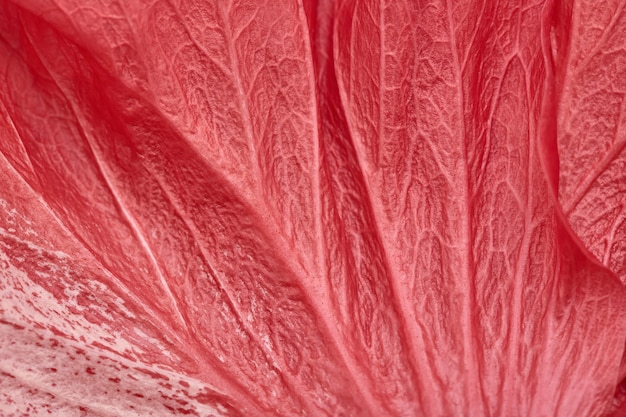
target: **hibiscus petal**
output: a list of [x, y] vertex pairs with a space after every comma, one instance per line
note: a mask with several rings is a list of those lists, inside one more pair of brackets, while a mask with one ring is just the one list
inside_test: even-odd
[[272, 416], [548, 415], [600, 415], [613, 393], [626, 330], [624, 290], [615, 277], [589, 259], [570, 237], [552, 193], [556, 118], [550, 98], [553, 81], [548, 38], [549, 10], [540, 4], [523, 8], [466, 2], [450, 9], [436, 2], [421, 4], [352, 2], [310, 1], [209, 3], [201, 1], [99, 2], [24, 0], [0, 3], [0, 177], [6, 185], [0, 192], [0, 355], [1, 404], [13, 412], [103, 415], [199, 414]]

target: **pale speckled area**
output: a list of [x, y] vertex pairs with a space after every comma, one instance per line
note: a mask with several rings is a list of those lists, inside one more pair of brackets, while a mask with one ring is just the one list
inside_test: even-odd
[[0, 322], [0, 335], [3, 341], [0, 345], [0, 400], [2, 404], [2, 415], [22, 415], [37, 416], [41, 415], [76, 416], [165, 416], [195, 412], [200, 415], [213, 417], [237, 415], [226, 401], [219, 401], [223, 394], [201, 381], [148, 364], [126, 360], [106, 350], [85, 346], [91, 344], [72, 342], [48, 332], [28, 330]]

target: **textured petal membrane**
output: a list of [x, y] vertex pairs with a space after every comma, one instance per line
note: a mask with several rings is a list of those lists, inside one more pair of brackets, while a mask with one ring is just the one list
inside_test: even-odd
[[564, 230], [551, 191], [555, 153], [550, 153], [554, 129], [552, 81], [547, 21], [549, 10], [541, 3], [521, 8], [510, 2], [354, 2], [346, 2], [337, 17], [336, 71], [348, 120], [387, 259], [391, 266], [392, 288], [405, 320], [418, 387], [425, 415], [513, 415], [544, 416], [600, 415], [614, 388], [623, 337], [621, 297], [616, 280], [589, 261]]
[[561, 17], [555, 26], [553, 46], [560, 71], [557, 80], [559, 91], [559, 133], [558, 142], [560, 158], [560, 200], [573, 228], [593, 254], [619, 276], [622, 282], [626, 283], [626, 102], [626, 53], [624, 49], [626, 36], [626, 16], [625, 3], [613, 0], [596, 2], [577, 0], [562, 6], [556, 15]]
[[623, 288], [609, 274], [588, 260], [560, 225], [539, 153], [550, 145], [554, 119], [543, 88], [550, 83], [541, 4], [523, 9], [467, 2], [450, 9], [436, 2], [344, 3], [337, 15], [335, 2], [168, 2], [100, 2], [27, 0], [1, 3], [0, 20], [0, 289], [0, 404], [6, 415], [104, 415], [299, 416], [600, 415], [613, 392], [625, 331]]

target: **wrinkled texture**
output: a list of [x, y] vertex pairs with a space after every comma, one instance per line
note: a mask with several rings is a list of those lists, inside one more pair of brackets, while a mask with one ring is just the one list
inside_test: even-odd
[[624, 40], [626, 36], [626, 3], [619, 1], [604, 1], [598, 2], [576, 1], [569, 5], [561, 5], [560, 16], [572, 15], [568, 20], [557, 22], [554, 39], [554, 45], [560, 70], [558, 85], [560, 89], [558, 118], [559, 130], [558, 142], [561, 165], [560, 178], [560, 200], [573, 228], [593, 254], [620, 277], [621, 281], [626, 284], [626, 176], [626, 126], [624, 93], [626, 95], [626, 54], [624, 50]]
[[[310, 1], [254, 2], [102, 0], [89, 6], [78, 0], [0, 0], [0, 230], [0, 404], [5, 415], [163, 416], [185, 414], [204, 416], [601, 416], [625, 408], [618, 385], [626, 331], [626, 297], [618, 277], [624, 252], [621, 217], [622, 187], [619, 128], [604, 121], [622, 114], [604, 102], [619, 95], [620, 48], [619, 10], [602, 15], [593, 2], [540, 2], [520, 7], [513, 2], [467, 1]], [[601, 79], [592, 69], [609, 61], [605, 87], [585, 81]], [[618, 214], [612, 217], [596, 207], [599, 198]], [[589, 228], [588, 222], [606, 222], [608, 229]], [[600, 28], [597, 41], [586, 40]], [[614, 272], [601, 267], [593, 253]]]

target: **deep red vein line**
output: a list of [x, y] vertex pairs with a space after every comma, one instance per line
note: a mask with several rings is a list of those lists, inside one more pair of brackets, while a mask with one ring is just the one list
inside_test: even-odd
[[453, 57], [454, 71], [457, 86], [459, 86], [457, 105], [457, 111], [461, 123], [460, 132], [461, 136], [460, 140], [463, 154], [463, 199], [466, 216], [463, 227], [465, 254], [464, 270], [461, 278], [467, 279], [467, 286], [464, 290], [462, 321], [464, 329], [463, 334], [464, 341], [463, 358], [467, 380], [464, 385], [467, 404], [471, 413], [484, 414], [483, 404], [479, 401], [483, 396], [480, 387], [481, 387], [478, 360], [476, 356], [478, 350], [475, 343], [476, 338], [472, 316], [473, 312], [476, 311], [476, 291], [475, 284], [471, 278], [473, 272], [475, 268], [472, 247], [474, 239], [470, 217], [472, 212], [471, 191], [471, 184], [468, 155], [468, 148], [464, 115], [463, 88], [461, 63], [458, 54], [450, 1], [446, 0], [446, 6], [450, 40], [450, 49]]

